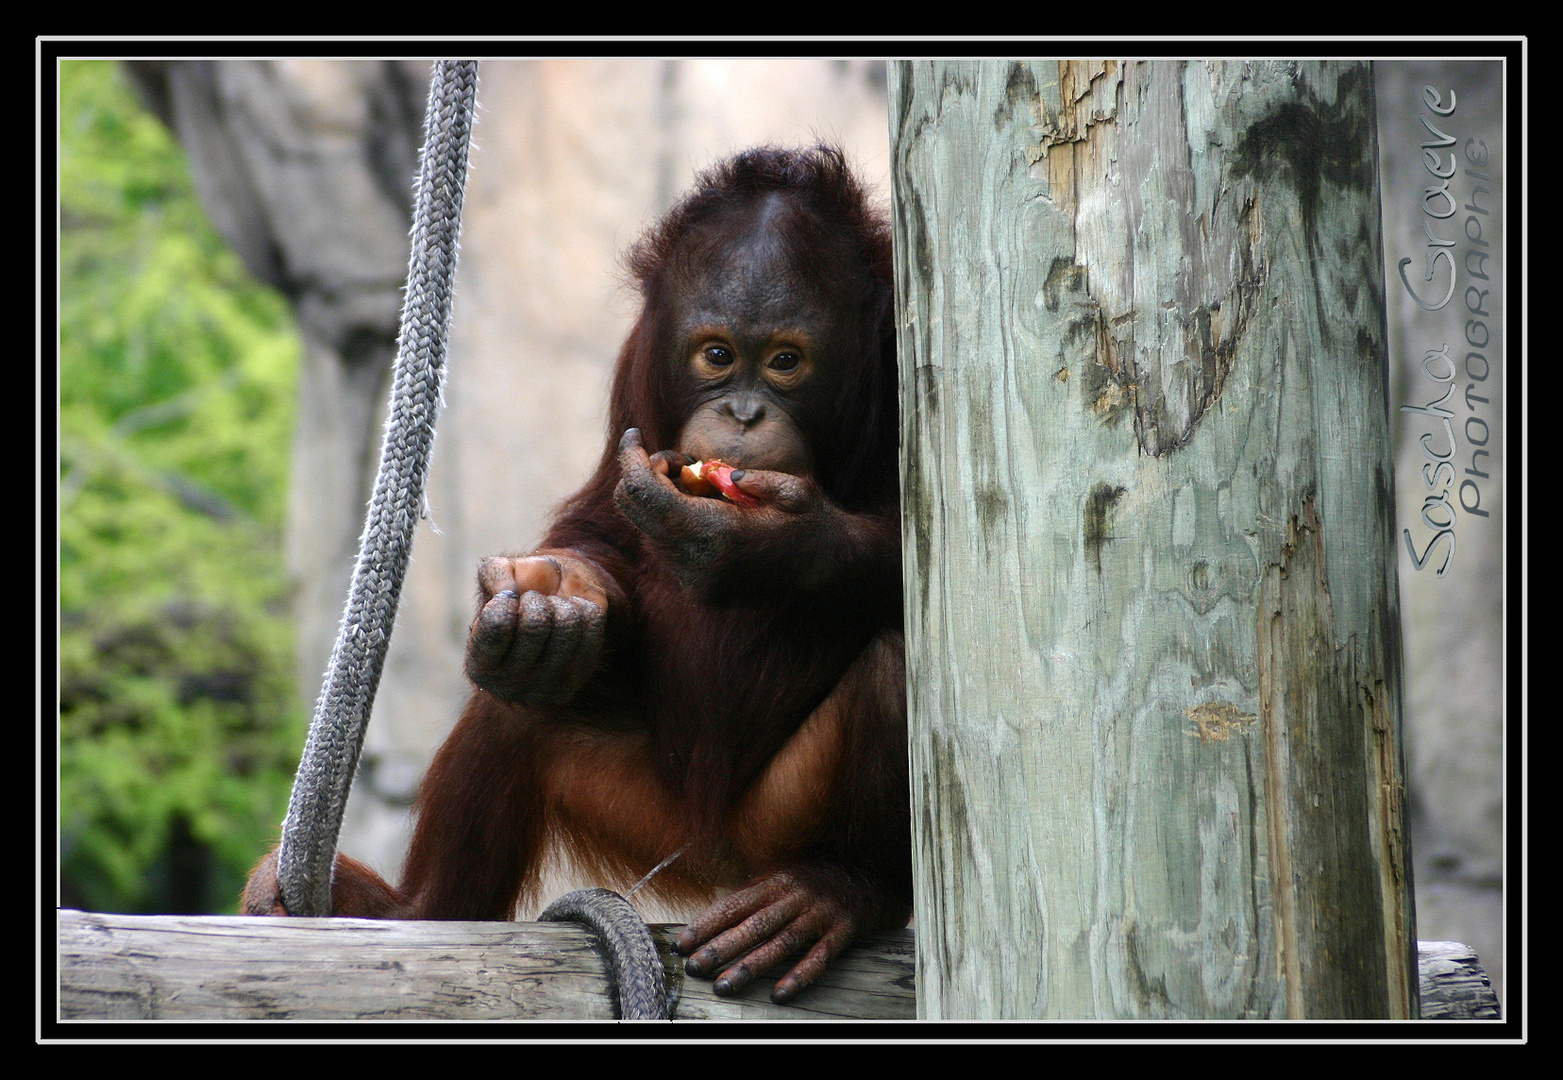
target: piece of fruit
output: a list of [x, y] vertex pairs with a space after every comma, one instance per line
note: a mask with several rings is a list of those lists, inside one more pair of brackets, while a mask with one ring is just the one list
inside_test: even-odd
[[686, 491], [695, 495], [705, 495], [715, 491], [738, 506], [751, 507], [762, 505], [761, 501], [740, 489], [732, 480], [733, 467], [716, 458], [704, 461], [698, 461], [681, 469], [680, 479]]
[[691, 464], [683, 466], [680, 472], [680, 482], [685, 491], [692, 495], [701, 496], [716, 494], [715, 486], [704, 475], [704, 471], [707, 465], [706, 461], [696, 461]]

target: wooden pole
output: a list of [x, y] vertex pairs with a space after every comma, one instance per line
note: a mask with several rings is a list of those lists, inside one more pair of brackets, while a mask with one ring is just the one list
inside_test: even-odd
[[1415, 1017], [1415, 938], [1404, 824], [1399, 641], [1374, 105], [1368, 64], [1260, 62], [916, 62], [891, 65], [892, 169], [902, 372], [908, 664], [917, 895], [919, 1015], [930, 1018]]

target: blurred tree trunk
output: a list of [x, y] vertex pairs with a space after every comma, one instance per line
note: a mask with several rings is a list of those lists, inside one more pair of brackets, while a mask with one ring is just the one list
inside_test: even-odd
[[424, 63], [367, 61], [350, 63], [297, 59], [278, 61], [138, 61], [125, 64], [144, 101], [175, 133], [189, 158], [193, 179], [209, 217], [255, 276], [288, 297], [304, 344], [286, 552], [295, 592], [301, 696], [312, 707], [338, 628], [378, 457], [408, 261], [408, 237], [429, 70]]

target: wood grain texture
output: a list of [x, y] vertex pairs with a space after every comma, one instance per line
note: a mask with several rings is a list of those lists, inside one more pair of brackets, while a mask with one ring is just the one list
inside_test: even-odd
[[[557, 923], [450, 922], [203, 916], [132, 916], [63, 911], [59, 912], [60, 1016], [61, 1020], [614, 1020], [614, 1006], [606, 966], [585, 928]], [[674, 1020], [768, 1020], [910, 1019], [915, 1015], [911, 931], [876, 936], [846, 954], [790, 1006], [777, 1006], [768, 1001], [774, 979], [760, 978], [735, 998], [717, 998], [709, 981], [686, 978], [670, 946], [681, 926], [652, 926], [672, 994]]]
[[891, 65], [891, 128], [903, 397], [903, 495], [921, 1015], [935, 1018], [1414, 1016], [1414, 939], [1404, 845], [1398, 618], [1386, 412], [1383, 296], [1371, 72], [1364, 63], [914, 62]]
[[[604, 966], [582, 929], [560, 924], [381, 922], [370, 920], [279, 920], [214, 916], [128, 916], [66, 911], [58, 912], [60, 974], [58, 1016], [63, 1021], [126, 1020], [608, 1020], [612, 1013]], [[914, 1017], [913, 930], [880, 935], [846, 954], [816, 986], [787, 1007], [769, 1003], [770, 980], [761, 980], [736, 999], [716, 998], [705, 982], [680, 978], [668, 946], [679, 928], [661, 925], [652, 929], [676, 988], [673, 1020], [909, 1020]], [[1499, 1004], [1479, 959], [1468, 946], [1452, 942], [1418, 943], [1422, 1018], [1427, 1019], [1500, 1019]]]

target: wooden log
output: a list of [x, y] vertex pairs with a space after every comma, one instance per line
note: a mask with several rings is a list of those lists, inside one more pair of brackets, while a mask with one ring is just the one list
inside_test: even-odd
[[[558, 923], [404, 922], [351, 919], [266, 919], [220, 916], [135, 916], [59, 911], [60, 1020], [359, 1020], [544, 1020], [613, 1019], [612, 991], [604, 965], [585, 929]], [[776, 1006], [767, 999], [774, 980], [760, 979], [738, 998], [717, 998], [706, 981], [686, 979], [670, 948], [678, 926], [652, 926], [675, 997], [674, 1020], [763, 1020], [914, 1019], [913, 930], [881, 935], [843, 955], [818, 984], [790, 1006]], [[1499, 1004], [1479, 960], [1469, 946], [1450, 942], [1420, 942], [1418, 952], [1423, 1019], [1500, 1019]]]
[[[613, 995], [604, 963], [584, 928], [560, 923], [447, 922], [304, 918], [274, 919], [235, 916], [136, 916], [59, 911], [60, 1019], [273, 1020], [547, 1020], [614, 1019]], [[737, 998], [718, 998], [706, 980], [686, 979], [671, 946], [679, 926], [652, 926], [675, 999], [674, 1020], [762, 1020], [910, 1019], [915, 1016], [912, 931], [882, 935], [845, 954], [815, 986], [787, 1007], [768, 1001], [774, 979], [759, 979]]]
[[1479, 959], [1469, 946], [1457, 942], [1424, 941], [1418, 943], [1421, 1018], [1425, 1020], [1497, 1020], [1501, 1018], [1499, 1002]]

